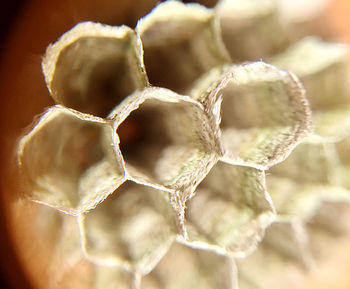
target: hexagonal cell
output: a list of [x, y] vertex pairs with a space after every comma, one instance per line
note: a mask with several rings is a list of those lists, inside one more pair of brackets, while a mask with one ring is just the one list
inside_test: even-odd
[[[273, 201], [279, 213], [297, 218], [306, 224], [307, 233], [311, 243], [310, 249], [313, 256], [319, 261], [325, 261], [336, 252], [337, 245], [338, 241], [349, 237], [350, 229], [347, 219], [348, 220], [350, 212], [349, 207], [350, 197], [350, 193], [346, 188], [342, 187], [344, 180], [342, 172], [344, 169], [339, 161], [339, 156], [334, 143], [302, 143], [291, 155], [286, 161], [278, 165], [271, 170], [271, 174], [267, 179], [267, 185]], [[346, 155], [347, 146], [344, 151], [338, 150]], [[307, 140], [315, 140], [314, 137]]]
[[169, 202], [168, 194], [150, 187], [137, 184], [131, 181], [127, 181], [111, 196], [89, 213], [80, 217], [80, 230], [82, 237], [82, 247], [87, 257], [92, 261], [101, 265], [105, 265], [123, 267], [129, 270], [135, 270], [143, 274], [149, 273], [166, 252], [173, 241], [176, 233], [175, 218]]
[[278, 8], [276, 1], [268, 0], [248, 0], [244, 1], [226, 0], [221, 0], [216, 7], [216, 11], [220, 22], [223, 39], [226, 46], [233, 60], [242, 61], [257, 61], [268, 57], [284, 48], [288, 43], [286, 31], [284, 24], [279, 17]]
[[201, 249], [194, 249], [183, 244], [178, 243], [174, 243], [167, 254], [163, 258], [151, 273], [143, 278], [141, 284], [141, 289], [190, 289], [194, 288], [209, 289], [231, 289], [236, 288], [236, 268], [233, 260], [225, 256], [217, 254], [213, 252]]
[[129, 177], [138, 182], [156, 184], [179, 189], [183, 191], [188, 188], [192, 191], [196, 185], [207, 173], [218, 157], [219, 151], [216, 134], [200, 104], [187, 97], [179, 95], [166, 89], [150, 88], [130, 98], [115, 111], [115, 129], [120, 139], [120, 147]]
[[126, 26], [115, 27], [89, 22], [84, 22], [77, 25], [67, 32], [54, 44], [48, 47], [42, 65], [47, 85], [54, 99], [58, 103], [77, 110], [99, 116], [104, 117], [129, 94], [148, 85], [148, 81], [143, 64], [142, 53], [142, 47], [134, 31]]
[[134, 282], [134, 275], [119, 268], [94, 264], [87, 260], [83, 254], [80, 244], [80, 237], [78, 224], [76, 217], [63, 214], [52, 208], [45, 206], [37, 206], [36, 224], [40, 226], [40, 233], [43, 231], [38, 237], [45, 243], [49, 243], [48, 253], [44, 252], [45, 258], [49, 259], [45, 269], [44, 275], [48, 275], [48, 281], [45, 288], [78, 288], [101, 289], [131, 289]]
[[184, 4], [179, 1], [167, 1], [160, 4], [149, 14], [139, 21], [136, 28], [141, 37], [144, 50], [144, 59], [150, 81], [154, 85], [169, 88], [177, 92], [183, 93], [198, 77], [212, 68], [230, 61], [230, 58], [226, 50], [220, 37], [219, 27], [213, 11], [198, 4]]
[[316, 109], [329, 110], [331, 107], [348, 105], [349, 99], [349, 87], [348, 82], [349, 76], [348, 55], [349, 49], [347, 45], [338, 43], [329, 43], [323, 42], [319, 37], [307, 37], [289, 47], [287, 50], [271, 59], [271, 63], [283, 69], [291, 70], [298, 75], [306, 88], [307, 96], [310, 101], [312, 109]]
[[272, 224], [266, 231], [266, 236], [257, 250], [251, 255], [246, 258], [236, 260], [237, 264], [239, 279], [238, 285], [240, 289], [256, 289], [279, 288], [283, 289], [296, 288], [301, 288], [305, 279], [311, 260], [309, 254], [307, 244], [307, 237], [301, 224], [293, 221], [283, 221]]
[[[349, 202], [350, 195], [347, 189], [343, 187], [347, 179], [344, 175], [344, 168], [340, 160], [336, 145], [333, 143], [327, 143], [317, 142], [318, 138], [313, 136], [306, 139], [307, 142], [301, 143], [284, 162], [271, 169], [267, 181], [267, 186], [277, 211], [282, 214], [295, 216], [306, 222], [313, 222], [312, 219], [319, 214], [325, 213], [323, 220], [323, 227], [327, 223], [329, 227], [338, 227], [336, 217], [332, 218], [335, 214], [330, 212], [340, 204]], [[324, 206], [330, 209], [320, 209]], [[325, 222], [327, 216], [330, 220]]]
[[[350, 192], [341, 187], [333, 186], [322, 184], [307, 184], [288, 181], [287, 179], [279, 179], [279, 187], [276, 186], [276, 180], [274, 180], [274, 188], [269, 188], [274, 202], [277, 196], [288, 193], [289, 195], [283, 201], [281, 206], [281, 199], [275, 203], [279, 212], [283, 214], [297, 218], [305, 224], [307, 236], [310, 242], [309, 251], [311, 255], [317, 262], [328, 261], [331, 256], [336, 253], [339, 242], [349, 239], [350, 229], [348, 220], [350, 216], [350, 211], [349, 207], [350, 199]], [[275, 240], [279, 240], [276, 236]]]
[[[274, 204], [278, 213], [298, 218], [308, 225], [315, 226], [322, 230], [334, 235], [338, 232], [350, 232], [350, 229], [346, 221], [347, 219], [341, 216], [349, 214], [350, 210], [348, 209], [350, 200], [350, 191], [341, 186], [341, 181], [339, 184], [330, 182], [326, 175], [316, 175], [319, 179], [314, 177], [308, 178], [298, 178], [294, 179], [286, 177], [277, 176], [272, 173], [267, 179], [267, 186]], [[306, 170], [302, 172], [306, 173]], [[339, 170], [334, 171], [338, 172]]]
[[111, 126], [101, 119], [75, 112], [59, 106], [55, 106], [47, 110], [29, 133], [22, 138], [18, 147], [18, 155], [19, 163], [25, 185], [25, 194], [35, 201], [55, 208], [70, 214], [77, 214], [93, 208], [116, 189], [124, 180], [121, 161], [114, 150]]
[[265, 176], [264, 172], [254, 168], [239, 166], [233, 166], [219, 161], [212, 169], [208, 175], [197, 188], [196, 195], [186, 203], [186, 225], [189, 241], [193, 242], [193, 245], [207, 243], [233, 255], [238, 256], [244, 256], [256, 249], [264, 234], [265, 228], [269, 226], [274, 218], [274, 211], [268, 195], [265, 188]]
[[[307, 135], [311, 132], [310, 111], [302, 85], [295, 75], [277, 68], [263, 62], [256, 62], [242, 65], [233, 65], [224, 69], [224, 73], [209, 74], [197, 83], [198, 87], [194, 87], [192, 91], [192, 97], [202, 102], [208, 111], [218, 114], [220, 110], [216, 107], [221, 104], [221, 115], [215, 119], [221, 120], [220, 127], [222, 132], [221, 139], [224, 151], [223, 159], [228, 162], [236, 164], [242, 164], [264, 169], [284, 160], [297, 144]], [[203, 83], [207, 83], [206, 88]]]

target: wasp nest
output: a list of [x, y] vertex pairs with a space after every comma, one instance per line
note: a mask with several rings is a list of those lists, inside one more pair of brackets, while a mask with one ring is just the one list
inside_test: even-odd
[[[245, 1], [221, 0], [214, 9], [170, 0], [158, 5], [132, 29], [125, 26], [115, 27], [88, 22], [78, 24], [47, 48], [42, 67], [48, 89], [57, 104], [47, 110], [20, 141], [18, 149], [19, 164], [26, 187], [26, 195], [35, 201], [65, 213], [57, 215], [57, 254], [74, 264], [85, 262], [88, 279], [81, 280], [86, 288], [180, 289], [191, 288], [297, 288], [308, 270], [330, 254], [329, 246], [337, 236], [344, 236], [350, 229], [345, 220], [349, 216], [350, 186], [347, 176], [350, 165], [350, 132], [347, 47], [341, 44], [327, 43], [316, 37], [302, 38], [295, 32], [299, 26], [306, 27], [309, 21], [297, 22], [273, 1]], [[58, 287], [65, 273], [62, 269], [54, 282]], [[47, 207], [41, 214], [48, 216], [53, 213]], [[41, 220], [44, 229], [50, 226]]]

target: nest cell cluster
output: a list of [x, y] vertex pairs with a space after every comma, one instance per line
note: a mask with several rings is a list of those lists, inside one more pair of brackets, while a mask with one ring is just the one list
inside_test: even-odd
[[348, 78], [347, 45], [327, 43], [315, 36], [303, 37], [309, 22], [297, 23], [283, 14], [277, 1], [237, 0], [222, 0], [213, 8], [170, 0], [160, 4], [139, 21], [135, 29], [124, 26], [115, 27], [91, 22], [79, 23], [48, 48], [42, 62], [42, 68], [47, 86], [56, 104], [46, 110], [21, 139], [18, 148], [18, 159], [27, 198], [53, 209], [45, 208], [43, 212], [58, 210], [62, 231], [57, 241], [59, 255], [88, 259], [93, 270], [88, 288], [178, 289], [195, 288], [287, 288], [289, 277], [295, 283], [305, 271], [325, 256], [330, 236], [348, 232], [344, 219], [348, 213], [350, 185], [346, 177], [350, 161], [349, 140], [350, 116]]

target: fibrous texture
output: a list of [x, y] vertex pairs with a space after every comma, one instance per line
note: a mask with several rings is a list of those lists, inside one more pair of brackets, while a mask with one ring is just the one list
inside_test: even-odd
[[[57, 104], [47, 110], [19, 142], [18, 157], [27, 197], [50, 207], [41, 212], [49, 215], [55, 209], [72, 216], [57, 215], [62, 232], [55, 241], [62, 258], [77, 257], [72, 259], [74, 266], [83, 260], [89, 278], [84, 286], [88, 288], [178, 289], [203, 288], [298, 288], [306, 271], [328, 255], [327, 244], [333, 235], [345, 235], [350, 229], [343, 220], [349, 215], [350, 185], [346, 176], [349, 170], [349, 105], [347, 47], [341, 44], [326, 43], [316, 37], [302, 38], [293, 35], [298, 26], [291, 16], [286, 22], [276, 1], [229, 1], [221, 0], [213, 10], [197, 4], [184, 4], [178, 1], [167, 1], [158, 5], [132, 29], [125, 26], [114, 27], [88, 22], [78, 24], [47, 49], [42, 65], [47, 87]], [[63, 269], [54, 284], [65, 277]]]

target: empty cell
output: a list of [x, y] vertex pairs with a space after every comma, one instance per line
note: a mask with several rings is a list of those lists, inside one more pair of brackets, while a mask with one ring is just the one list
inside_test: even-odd
[[[216, 114], [217, 123], [221, 130], [221, 141], [223, 148], [223, 158], [226, 162], [245, 164], [265, 169], [283, 160], [296, 145], [301, 140], [311, 132], [311, 118], [310, 111], [303, 86], [295, 75], [263, 62], [257, 62], [238, 65], [232, 65], [223, 69], [223, 73], [210, 73], [202, 78], [192, 90], [192, 97], [199, 100], [207, 110]], [[208, 82], [205, 88], [204, 82]]]
[[95, 118], [74, 112], [59, 106], [48, 109], [41, 117], [39, 121], [27, 135], [22, 138], [19, 144], [19, 162], [22, 175], [27, 185], [26, 194], [35, 201], [49, 205], [65, 212], [75, 214], [92, 208], [109, 194], [113, 192], [123, 181], [123, 171], [121, 162], [117, 157], [111, 140], [112, 128], [100, 118]]
[[150, 187], [137, 184], [131, 181], [127, 181], [112, 195], [90, 212], [80, 218], [80, 229], [82, 237], [82, 245], [87, 257], [98, 264], [123, 267], [129, 270], [135, 270], [141, 273], [146, 273], [153, 268], [158, 261], [167, 251], [175, 237], [176, 232], [175, 221], [172, 208], [169, 203], [168, 194]]
[[224, 64], [230, 60], [219, 34], [219, 26], [212, 10], [194, 3], [188, 4], [184, 4], [178, 1], [167, 1], [160, 4], [156, 7], [146, 16], [139, 21], [136, 29], [140, 35], [142, 40], [144, 52], [144, 61], [151, 84], [171, 89], [177, 92], [182, 93], [201, 75], [216, 66]]
[[205, 179], [197, 188], [195, 196], [186, 203], [186, 217], [189, 240], [196, 242], [205, 242], [224, 249], [228, 253], [238, 256], [243, 256], [253, 251], [261, 240], [265, 229], [274, 220], [274, 211], [271, 204], [267, 199], [268, 198], [264, 181], [265, 176], [263, 171], [260, 171], [254, 168], [234, 166], [219, 161], [211, 170]]
[[218, 148], [215, 133], [201, 105], [188, 98], [165, 89], [151, 88], [132, 96], [114, 112], [115, 126], [117, 135], [120, 141], [120, 147], [129, 177], [136, 180], [142, 175], [152, 183], [173, 188], [190, 186], [194, 187], [208, 171], [218, 155]]
[[106, 117], [112, 109], [131, 93], [148, 85], [142, 58], [141, 45], [138, 41], [134, 31], [126, 26], [114, 27], [88, 22], [84, 22], [76, 26], [66, 33], [54, 44], [48, 48], [42, 65], [47, 85], [54, 99], [58, 103], [77, 110], [102, 117]]

